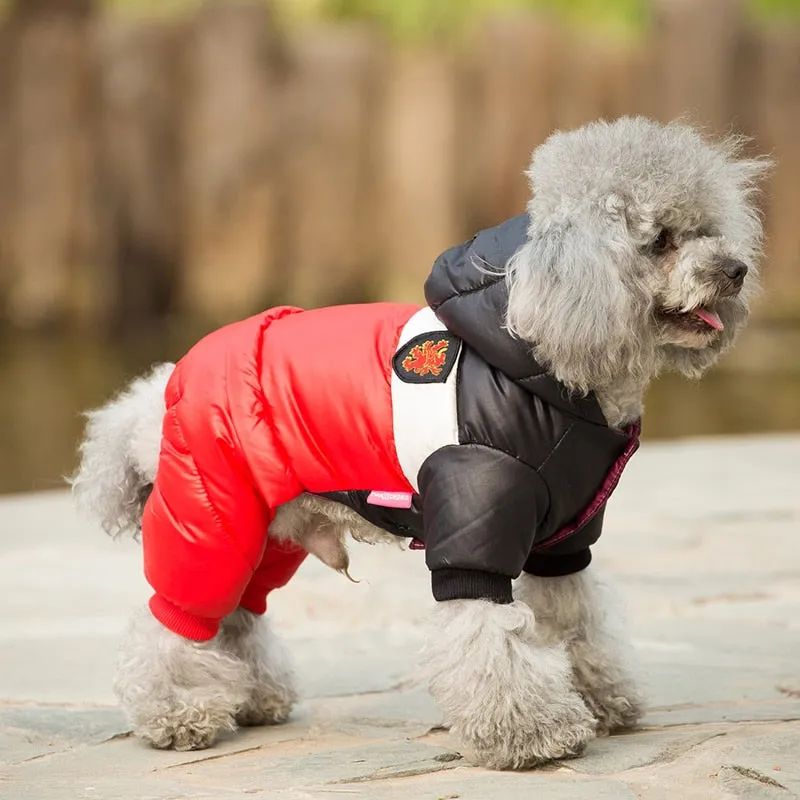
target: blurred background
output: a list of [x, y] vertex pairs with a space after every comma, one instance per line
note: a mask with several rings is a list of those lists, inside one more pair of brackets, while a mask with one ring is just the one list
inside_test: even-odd
[[779, 164], [762, 197], [768, 237], [764, 293], [740, 346], [699, 385], [674, 377], [661, 378], [649, 393], [645, 437], [800, 430], [800, 0], [218, 0], [5, 0], [0, 12], [0, 492], [56, 488], [74, 465], [83, 409], [100, 403], [126, 380], [156, 361], [178, 358], [197, 337], [226, 322], [281, 302], [306, 306], [375, 300], [422, 301], [422, 282], [439, 251], [523, 210], [528, 190], [523, 173], [533, 148], [553, 130], [637, 112], [666, 121], [681, 116], [715, 133], [740, 132], [752, 136], [751, 152], [772, 154]]

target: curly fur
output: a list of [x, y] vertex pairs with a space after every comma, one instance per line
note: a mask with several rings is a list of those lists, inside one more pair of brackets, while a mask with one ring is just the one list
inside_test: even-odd
[[398, 544], [401, 539], [373, 525], [346, 506], [328, 499], [308, 494], [303, 494], [295, 499], [279, 507], [270, 528], [270, 533], [277, 538], [295, 543], [333, 569], [349, 577], [349, 555], [347, 549], [347, 537], [363, 543], [387, 543]]
[[[595, 393], [610, 426], [622, 425], [641, 415], [646, 384], [664, 368], [697, 378], [733, 343], [746, 320], [757, 283], [757, 264], [761, 248], [761, 225], [755, 205], [755, 187], [769, 165], [765, 160], [741, 158], [742, 142], [734, 138], [714, 143], [683, 124], [663, 125], [640, 118], [624, 118], [555, 134], [535, 152], [528, 173], [532, 189], [529, 238], [507, 265], [509, 331], [527, 343], [538, 360], [575, 393]], [[523, 578], [516, 584], [516, 602], [499, 606], [478, 599], [442, 602], [434, 612], [423, 660], [432, 696], [478, 762], [494, 768], [523, 768], [579, 753], [594, 735], [631, 726], [642, 711], [614, 605], [603, 582], [590, 570], [566, 578]], [[120, 653], [115, 687], [136, 733], [159, 747], [204, 748], [238, 725], [284, 721], [296, 699], [287, 655], [264, 623], [241, 610], [225, 620], [216, 639], [196, 644], [167, 631], [145, 611], [134, 619]], [[173, 365], [162, 365], [103, 408], [90, 413], [78, 471], [71, 482], [77, 500], [112, 534], [139, 530], [143, 505], [156, 473], [165, 387]], [[279, 508], [270, 533], [301, 545], [331, 567], [348, 574], [347, 536], [367, 542], [398, 541], [343, 507], [322, 498], [304, 495]], [[722, 332], [691, 323], [696, 309], [712, 309], [725, 324]], [[736, 282], [725, 270], [735, 259], [749, 267], [745, 280]]]
[[114, 689], [135, 734], [151, 742], [155, 747], [182, 750], [202, 749], [211, 746], [223, 732], [235, 730], [235, 714], [245, 705], [250, 693], [248, 668], [242, 660], [221, 649], [218, 641], [198, 643], [183, 638], [165, 628], [145, 609], [133, 618], [122, 644], [117, 662]]
[[238, 725], [248, 726], [280, 724], [286, 721], [298, 698], [294, 683], [294, 669], [290, 654], [279, 637], [273, 632], [268, 618], [260, 617], [240, 608], [223, 622], [220, 634], [220, 647], [243, 661], [248, 669], [249, 694], [246, 701], [238, 710], [235, 718]]
[[545, 578], [523, 575], [514, 585], [515, 598], [533, 609], [540, 639], [551, 645], [564, 645], [570, 658], [575, 686], [598, 722], [598, 733], [606, 734], [632, 727], [642, 715], [644, 703], [637, 686], [633, 655], [625, 634], [621, 603], [609, 583], [598, 575], [592, 567], [574, 575]]
[[432, 615], [422, 661], [431, 694], [444, 713], [453, 733], [463, 742], [477, 763], [496, 769], [516, 769], [532, 767], [553, 759], [579, 754], [594, 736], [596, 723], [585, 703], [572, 686], [570, 663], [563, 645], [547, 643], [538, 636], [533, 613], [527, 605], [517, 602], [507, 605], [498, 605], [482, 600], [454, 600], [440, 603]]
[[[611, 425], [623, 424], [640, 415], [642, 395], [649, 381], [662, 369], [674, 369], [696, 379], [733, 343], [748, 315], [748, 301], [756, 286], [756, 264], [761, 248], [761, 223], [753, 201], [756, 185], [770, 165], [763, 159], [738, 159], [743, 140], [734, 138], [715, 143], [704, 140], [696, 130], [681, 124], [664, 125], [641, 118], [622, 118], [612, 123], [597, 122], [573, 131], [556, 133], [535, 151], [528, 173], [533, 195], [528, 207], [531, 218], [528, 241], [508, 264], [509, 301], [506, 321], [510, 332], [529, 342], [537, 359], [570, 388], [580, 393], [595, 392]], [[687, 310], [713, 300], [726, 327], [722, 334], [701, 342], [676, 342], [656, 317], [657, 309]], [[717, 299], [719, 262], [726, 257], [745, 261], [750, 269], [741, 294]], [[671, 260], [655, 255], [647, 249], [664, 228], [674, 237], [675, 251]]]
[[100, 408], [87, 413], [87, 425], [80, 448], [81, 460], [77, 472], [69, 480], [78, 507], [98, 520], [108, 535], [117, 536], [127, 533], [139, 533], [144, 505], [156, 474], [160, 447], [162, 419], [165, 413], [164, 391], [175, 364], [166, 363], [155, 366], [149, 374], [135, 380], [115, 398]]
[[290, 661], [281, 643], [270, 630], [267, 623], [242, 610], [236, 612], [224, 621], [219, 635], [209, 642], [194, 642], [181, 637], [163, 626], [144, 608], [133, 617], [120, 649], [117, 661], [114, 690], [135, 734], [162, 749], [191, 750], [209, 748], [223, 733], [235, 731], [237, 724], [271, 724], [285, 721], [296, 700]]

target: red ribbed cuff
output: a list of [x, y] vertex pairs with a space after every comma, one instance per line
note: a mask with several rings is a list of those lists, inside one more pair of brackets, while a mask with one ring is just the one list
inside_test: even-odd
[[185, 638], [197, 641], [206, 641], [211, 639], [218, 633], [220, 621], [200, 617], [190, 614], [156, 593], [150, 598], [149, 607], [153, 616], [167, 628], [177, 634]]

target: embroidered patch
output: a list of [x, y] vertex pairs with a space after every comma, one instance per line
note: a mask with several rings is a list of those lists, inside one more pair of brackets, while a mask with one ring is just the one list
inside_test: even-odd
[[399, 349], [393, 360], [394, 371], [403, 382], [410, 383], [444, 383], [457, 361], [461, 344], [460, 339], [447, 332], [437, 331], [416, 336]]

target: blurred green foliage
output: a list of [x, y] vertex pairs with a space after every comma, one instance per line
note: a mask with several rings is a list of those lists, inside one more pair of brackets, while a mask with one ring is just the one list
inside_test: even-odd
[[800, 17], [800, 0], [749, 0], [749, 4], [757, 14], [769, 17]]
[[[455, 35], [477, 25], [489, 13], [511, 13], [523, 11], [538, 11], [553, 14], [572, 23], [610, 31], [629, 32], [638, 30], [646, 23], [651, 5], [650, 0], [272, 0], [282, 18], [291, 23], [299, 23], [340, 20], [358, 20], [376, 23], [398, 39], [413, 40]], [[138, 14], [161, 15], [185, 11], [200, 4], [203, 0], [97, 0], [101, 6]], [[800, 18], [800, 0], [744, 0], [755, 16], [765, 18]], [[13, 0], [0, 0], [0, 9], [12, 4]]]
[[[357, 19], [374, 21], [401, 38], [416, 38], [458, 31], [491, 13], [530, 11], [549, 13], [578, 25], [622, 31], [636, 31], [646, 23], [652, 4], [650, 0], [278, 0], [287, 13], [319, 19]], [[748, 10], [756, 17], [800, 17], [800, 0], [745, 0]], [[699, 4], [705, 0], [694, 0]]]
[[648, 0], [282, 0], [282, 6], [287, 13], [297, 18], [367, 20], [377, 23], [400, 39], [416, 39], [457, 33], [477, 23], [491, 13], [511, 13], [525, 11], [536, 11], [553, 14], [577, 23], [626, 30], [636, 29], [646, 20], [649, 4]]

